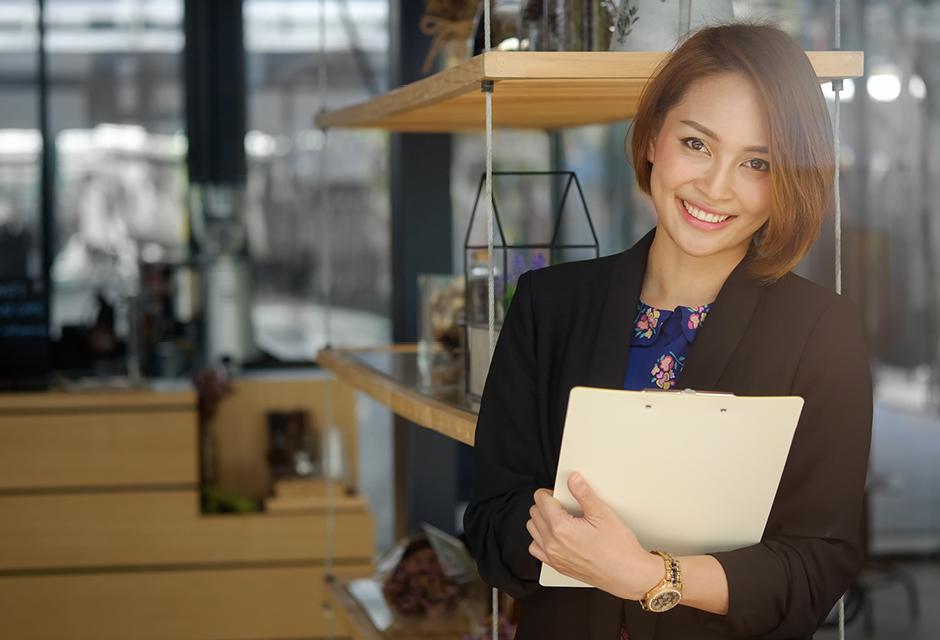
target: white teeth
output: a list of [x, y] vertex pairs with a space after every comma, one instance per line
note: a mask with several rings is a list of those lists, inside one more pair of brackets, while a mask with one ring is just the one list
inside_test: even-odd
[[688, 212], [695, 218], [704, 221], [712, 223], [719, 223], [730, 217], [726, 215], [715, 215], [704, 212], [684, 200], [683, 199], [683, 204]]

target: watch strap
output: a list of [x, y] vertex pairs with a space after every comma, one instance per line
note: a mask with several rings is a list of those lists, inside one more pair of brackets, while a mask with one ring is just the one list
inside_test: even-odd
[[[682, 584], [681, 567], [677, 559], [667, 552], [653, 550], [652, 553], [661, 557], [664, 563], [664, 576], [662, 580], [645, 594], [645, 596], [640, 601], [641, 608], [645, 611], [654, 611], [649, 604], [660, 594], [665, 590], [677, 592], [680, 600], [681, 598]], [[679, 602], [677, 601], [668, 608], [672, 608]], [[669, 609], [657, 609], [656, 612], [664, 611]]]

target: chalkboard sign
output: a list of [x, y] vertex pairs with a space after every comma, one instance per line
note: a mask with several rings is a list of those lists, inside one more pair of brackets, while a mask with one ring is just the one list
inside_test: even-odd
[[37, 379], [45, 376], [49, 369], [49, 344], [47, 302], [41, 287], [26, 278], [10, 279], [0, 279], [0, 386], [31, 386]]

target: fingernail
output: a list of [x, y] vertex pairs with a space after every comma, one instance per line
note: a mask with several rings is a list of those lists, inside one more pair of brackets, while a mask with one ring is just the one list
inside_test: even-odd
[[576, 486], [581, 486], [583, 483], [583, 479], [582, 477], [579, 473], [575, 472], [571, 474], [572, 483]]

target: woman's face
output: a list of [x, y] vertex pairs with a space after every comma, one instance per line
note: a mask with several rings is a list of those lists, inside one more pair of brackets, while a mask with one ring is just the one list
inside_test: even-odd
[[658, 218], [658, 227], [671, 242], [688, 255], [699, 257], [727, 254], [742, 258], [746, 252], [752, 236], [768, 219], [770, 206], [769, 145], [765, 112], [755, 88], [745, 76], [734, 72], [701, 79], [690, 86], [681, 102], [668, 112], [647, 156], [652, 165], [650, 182], [651, 194]]

